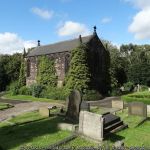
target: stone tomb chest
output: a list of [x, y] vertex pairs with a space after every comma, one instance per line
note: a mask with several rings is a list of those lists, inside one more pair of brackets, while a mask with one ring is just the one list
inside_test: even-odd
[[120, 100], [115, 99], [117, 100], [112, 100], [112, 108], [124, 109], [124, 102]]
[[140, 102], [132, 102], [128, 104], [128, 114], [131, 115], [135, 115], [145, 117], [147, 117], [147, 107], [144, 103]]

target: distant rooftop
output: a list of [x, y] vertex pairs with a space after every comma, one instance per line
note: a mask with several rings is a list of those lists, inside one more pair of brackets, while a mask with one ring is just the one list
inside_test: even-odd
[[[32, 51], [31, 50], [27, 56], [36, 56], [48, 54], [55, 53], [59, 52], [70, 51], [78, 46], [79, 46], [80, 39], [78, 38], [76, 38], [76, 39], [64, 41], [52, 44], [41, 46], [39, 46], [35, 47]], [[93, 36], [94, 35], [90, 35], [88, 36], [82, 37], [82, 43], [86, 43], [85, 44], [89, 42]]]

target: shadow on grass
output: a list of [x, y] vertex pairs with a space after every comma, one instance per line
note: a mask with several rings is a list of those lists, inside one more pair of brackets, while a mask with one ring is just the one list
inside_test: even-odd
[[[54, 117], [50, 119], [46, 119], [30, 123], [26, 124], [17, 125], [13, 126], [7, 126], [0, 128], [0, 148], [1, 146], [4, 150], [7, 149], [12, 149], [18, 146], [20, 146], [28, 142], [34, 141], [32, 140], [36, 137], [38, 137], [47, 134], [52, 134], [57, 132], [58, 131], [57, 124], [60, 122], [62, 122], [62, 118], [58, 117]], [[51, 144], [50, 142], [49, 144]]]
[[108, 134], [105, 138], [105, 140], [108, 140], [113, 143], [117, 141], [123, 141], [121, 140], [125, 139], [125, 137], [112, 133]]

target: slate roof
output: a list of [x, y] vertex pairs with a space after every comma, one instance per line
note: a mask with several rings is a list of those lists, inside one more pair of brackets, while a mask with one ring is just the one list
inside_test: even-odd
[[[79, 46], [79, 38], [71, 40], [70, 40], [56, 43], [42, 46], [39, 46], [35, 47], [32, 51], [31, 50], [27, 56], [28, 57], [32, 56], [36, 56], [48, 54], [55, 53], [59, 52], [70, 51], [78, 46]], [[82, 37], [82, 41], [83, 43], [87, 43], [92, 39], [93, 35], [89, 35], [89, 36]]]

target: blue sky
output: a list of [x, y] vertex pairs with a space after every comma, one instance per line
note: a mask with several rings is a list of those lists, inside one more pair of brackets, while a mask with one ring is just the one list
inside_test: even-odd
[[100, 38], [111, 41], [114, 44], [119, 45], [127, 43], [149, 44], [150, 40], [150, 0], [4, 0], [6, 1], [1, 1], [0, 8], [0, 53], [12, 53], [20, 51], [24, 47], [28, 48], [37, 45], [37, 40], [41, 40], [42, 45], [69, 39], [76, 37], [80, 34], [85, 35], [91, 34], [93, 31], [93, 26], [96, 25], [97, 27], [97, 32]]

